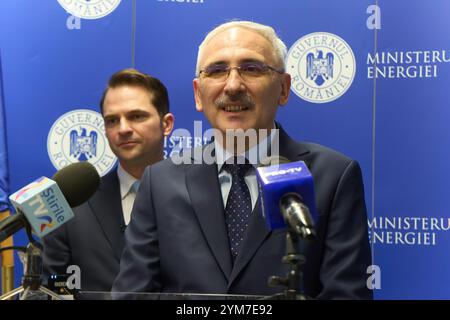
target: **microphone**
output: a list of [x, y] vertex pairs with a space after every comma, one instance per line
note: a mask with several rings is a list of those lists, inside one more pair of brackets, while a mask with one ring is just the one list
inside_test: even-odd
[[93, 165], [88, 162], [80, 162], [71, 164], [60, 170], [51, 179], [44, 177], [40, 178], [31, 183], [14, 193], [9, 198], [18, 213], [0, 221], [0, 242], [4, 240], [26, 226], [30, 226], [36, 236], [41, 238], [56, 229], [61, 225], [72, 219], [74, 215], [70, 207], [75, 207], [85, 202], [94, 194], [98, 187], [100, 182], [100, 178], [97, 171]]
[[55, 173], [52, 178], [58, 185], [67, 201], [72, 208], [80, 205], [87, 201], [98, 189], [100, 182], [100, 178], [98, 172], [92, 164], [88, 162], [78, 162], [67, 166]]
[[261, 197], [262, 212], [268, 227], [271, 230], [288, 228], [303, 238], [310, 239], [315, 238], [315, 234], [314, 225], [317, 219], [314, 189], [313, 178], [306, 165], [303, 161], [291, 162], [286, 158], [278, 156], [272, 156], [269, 160], [264, 163], [268, 166], [260, 167], [256, 169]]

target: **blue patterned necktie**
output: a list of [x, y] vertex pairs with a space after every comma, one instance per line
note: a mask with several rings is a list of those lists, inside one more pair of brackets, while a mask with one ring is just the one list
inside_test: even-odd
[[252, 211], [252, 206], [250, 194], [248, 187], [245, 181], [245, 175], [252, 166], [249, 164], [225, 164], [224, 169], [232, 175], [232, 183], [225, 209], [225, 218], [227, 226], [231, 253], [234, 261], [239, 252], [242, 243], [248, 226], [248, 219]]

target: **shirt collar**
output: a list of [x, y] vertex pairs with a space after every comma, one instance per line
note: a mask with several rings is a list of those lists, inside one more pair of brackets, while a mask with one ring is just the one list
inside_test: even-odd
[[138, 179], [135, 178], [123, 169], [123, 168], [119, 163], [117, 171], [118, 179], [119, 177], [120, 187], [121, 199], [123, 200], [129, 193], [133, 185]]
[[[254, 146], [248, 150], [244, 154], [236, 155], [239, 157], [244, 157], [249, 160], [253, 167], [257, 167], [268, 156], [270, 156], [269, 152], [274, 142], [275, 137], [280, 135], [277, 134], [278, 130], [276, 127], [275, 122], [273, 128], [271, 131], [270, 135], [267, 137], [257, 145]], [[220, 172], [223, 166], [228, 159], [236, 156], [224, 149], [222, 145], [215, 140], [214, 139], [216, 161], [218, 168], [218, 172]]]

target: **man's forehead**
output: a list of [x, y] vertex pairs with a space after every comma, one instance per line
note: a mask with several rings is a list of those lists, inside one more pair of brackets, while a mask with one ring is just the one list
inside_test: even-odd
[[136, 84], [132, 84], [124, 83], [125, 84], [120, 84], [113, 87], [108, 88], [105, 96], [105, 100], [111, 99], [112, 95], [113, 97], [119, 96], [125, 99], [135, 99], [139, 97], [139, 95], [143, 95], [146, 97], [153, 98], [154, 93], [145, 88], [143, 85]]
[[103, 106], [103, 112], [104, 116], [111, 114], [121, 113], [125, 114], [130, 113], [135, 113], [140, 111], [145, 112], [155, 108], [152, 103], [153, 93], [138, 85], [122, 85], [108, 89]]
[[207, 47], [214, 45], [218, 43], [222, 44], [243, 43], [245, 42], [260, 43], [260, 42], [270, 46], [271, 44], [269, 40], [260, 33], [250, 28], [243, 26], [233, 26], [220, 31], [215, 35], [204, 45]]
[[262, 58], [266, 58], [273, 57], [274, 51], [271, 42], [257, 31], [247, 28], [239, 26], [234, 26], [221, 31], [208, 41], [203, 50], [202, 57], [203, 62], [209, 60], [214, 56], [214, 60], [221, 55], [225, 56], [229, 54], [237, 53], [241, 53], [244, 55], [248, 54], [250, 55], [242, 60], [258, 59], [258, 55]]

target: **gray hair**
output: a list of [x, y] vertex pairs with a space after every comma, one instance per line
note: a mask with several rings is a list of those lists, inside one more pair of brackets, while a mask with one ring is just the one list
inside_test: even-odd
[[234, 21], [227, 22], [220, 25], [215, 28], [208, 33], [199, 47], [198, 51], [196, 69], [196, 76], [198, 76], [200, 71], [200, 61], [203, 49], [211, 39], [219, 33], [227, 29], [234, 27], [240, 27], [249, 29], [256, 32], [264, 37], [272, 44], [277, 62], [285, 70], [285, 60], [287, 53], [287, 48], [283, 41], [279, 38], [275, 31], [272, 27], [258, 23], [250, 21], [232, 20]]

